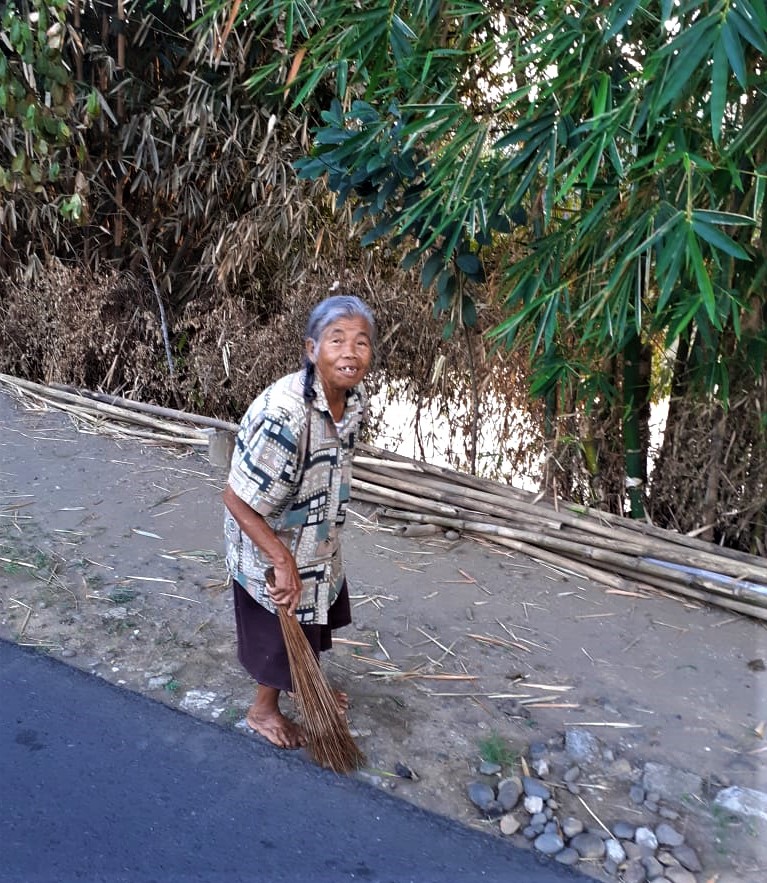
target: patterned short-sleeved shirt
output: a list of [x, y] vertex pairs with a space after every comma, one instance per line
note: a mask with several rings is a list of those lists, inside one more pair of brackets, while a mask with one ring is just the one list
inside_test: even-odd
[[[296, 614], [300, 622], [326, 624], [327, 612], [341, 588], [344, 579], [340, 534], [350, 497], [353, 448], [365, 411], [365, 393], [361, 385], [349, 391], [342, 422], [335, 424], [320, 382], [315, 379], [316, 398], [310, 402], [304, 398], [304, 371], [281, 378], [255, 399], [241, 421], [229, 474], [229, 484], [235, 494], [265, 519], [295, 558], [304, 587]], [[227, 509], [224, 524], [228, 572], [261, 604], [274, 613], [276, 609], [266, 589], [265, 572], [273, 563], [248, 539]]]

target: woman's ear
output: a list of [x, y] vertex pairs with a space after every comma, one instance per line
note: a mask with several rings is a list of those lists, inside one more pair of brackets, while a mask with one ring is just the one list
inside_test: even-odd
[[305, 339], [305, 351], [308, 359], [310, 363], [314, 364], [316, 362], [315, 347], [315, 342], [310, 338]]

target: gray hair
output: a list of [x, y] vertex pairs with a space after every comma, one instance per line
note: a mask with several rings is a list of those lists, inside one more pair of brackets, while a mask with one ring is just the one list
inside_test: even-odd
[[336, 295], [325, 299], [315, 306], [310, 315], [307, 324], [304, 337], [311, 340], [318, 346], [322, 334], [329, 325], [341, 318], [350, 318], [359, 317], [365, 320], [370, 328], [371, 336], [371, 343], [375, 343], [376, 326], [372, 311], [359, 297], [350, 295]]
[[[352, 318], [359, 317], [365, 320], [370, 330], [371, 344], [375, 346], [376, 330], [375, 319], [371, 310], [359, 297], [350, 295], [335, 295], [325, 299], [315, 306], [310, 315], [306, 327], [304, 340], [312, 340], [317, 347], [326, 328], [341, 318]], [[315, 372], [315, 366], [304, 352], [303, 362], [305, 370], [304, 395], [307, 400], [311, 400], [316, 396], [313, 387]]]

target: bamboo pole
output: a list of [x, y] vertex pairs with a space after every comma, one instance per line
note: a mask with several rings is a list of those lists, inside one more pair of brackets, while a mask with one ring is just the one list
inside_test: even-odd
[[[398, 472], [382, 467], [380, 476], [368, 466], [355, 467], [354, 476], [363, 476], [370, 484], [378, 484], [383, 476], [389, 488], [406, 490], [412, 495], [415, 484], [421, 496], [441, 501], [456, 507], [460, 516], [466, 518], [466, 509], [472, 509], [479, 513], [490, 514], [495, 519], [506, 524], [512, 512], [521, 513], [535, 521], [536, 525], [558, 530], [564, 525], [571, 529], [563, 531], [569, 538], [607, 548], [622, 547], [624, 551], [643, 552], [650, 557], [658, 557], [658, 539], [651, 539], [634, 532], [622, 531], [619, 526], [608, 527], [593, 521], [571, 516], [564, 512], [555, 513], [547, 507], [529, 504], [461, 486], [460, 493], [453, 492], [454, 486], [447, 487], [442, 481], [425, 475], [414, 476], [407, 482]], [[767, 582], [767, 567], [756, 557], [754, 563], [734, 562], [710, 551], [712, 547], [709, 543], [705, 549], [695, 555], [696, 566], [719, 572], [736, 579]], [[678, 564], [686, 565], [690, 564], [690, 550], [685, 546], [679, 546], [675, 541], [679, 535], [668, 532], [669, 536], [665, 537], [662, 556]]]
[[[41, 389], [41, 385], [18, 378], [10, 378], [6, 375], [0, 374], [0, 380], [25, 390], [45, 400], [55, 407], [59, 407], [65, 410], [96, 413], [124, 420], [129, 418], [133, 422], [177, 435], [183, 435], [188, 436], [194, 433], [193, 429], [176, 425], [170, 422], [161, 420], [137, 413], [126, 414], [125, 409], [96, 401], [89, 401], [82, 396], [46, 387]], [[195, 434], [196, 439], [207, 441], [207, 436], [201, 431]], [[65, 403], [69, 407], [63, 407], [61, 403]]]
[[[136, 401], [112, 395], [83, 390], [63, 384], [52, 383], [49, 388], [78, 395], [89, 400], [93, 400], [134, 411], [143, 412], [208, 427], [235, 432], [239, 430], [238, 424], [206, 416], [179, 410]], [[0, 379], [5, 379], [6, 375], [0, 375]]]
[[635, 557], [608, 550], [590, 547], [567, 540], [463, 519], [386, 510], [388, 516], [421, 523], [435, 523], [441, 526], [492, 538], [497, 542], [501, 540], [524, 544], [524, 548], [514, 546], [534, 558], [540, 549], [558, 555], [561, 560], [586, 562], [598, 562], [597, 570], [619, 571], [641, 581], [650, 577], [656, 580], [662, 579], [667, 591], [674, 591], [678, 585], [697, 591], [705, 590], [708, 599], [723, 598], [741, 603], [747, 601], [751, 607], [767, 608], [767, 596], [747, 586], [740, 585], [729, 587], [681, 571], [673, 570], [645, 561], [640, 557]]

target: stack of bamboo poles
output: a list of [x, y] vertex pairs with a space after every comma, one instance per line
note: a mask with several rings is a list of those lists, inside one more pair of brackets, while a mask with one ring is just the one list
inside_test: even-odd
[[[555, 506], [527, 492], [508, 486], [407, 458], [361, 444], [355, 460], [352, 496], [380, 507], [381, 516], [410, 523], [428, 524], [490, 541], [609, 587], [612, 591], [634, 594], [643, 587], [704, 602], [767, 621], [767, 560], [714, 545], [703, 540], [611, 514], [561, 502]], [[208, 446], [215, 431], [237, 431], [237, 425], [216, 419], [70, 387], [46, 386], [0, 374], [0, 382], [26, 395], [76, 415], [99, 429], [156, 441]]]
[[407, 522], [435, 525], [467, 535], [481, 537], [554, 566], [606, 585], [615, 591], [635, 594], [638, 588], [646, 587], [705, 602], [767, 621], [767, 561], [762, 558], [712, 544], [696, 538], [596, 510], [561, 502], [556, 507], [526, 492], [508, 486], [363, 446], [355, 461], [352, 491], [356, 498], [378, 505], [382, 516]]

